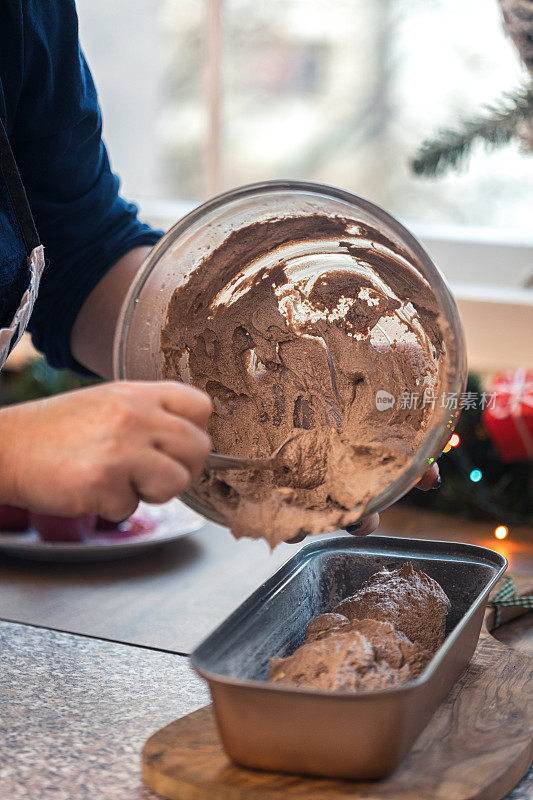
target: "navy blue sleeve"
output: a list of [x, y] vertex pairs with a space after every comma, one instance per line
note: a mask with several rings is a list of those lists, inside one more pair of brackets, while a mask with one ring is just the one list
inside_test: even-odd
[[12, 144], [45, 252], [47, 262], [37, 302], [29, 326], [35, 344], [53, 366], [86, 372], [72, 357], [69, 342], [71, 330], [79, 310], [94, 287], [119, 258], [136, 246], [154, 244], [162, 234], [137, 220], [137, 208], [119, 196], [119, 179], [112, 173], [107, 153], [101, 137], [102, 121], [96, 90], [78, 41], [78, 21], [74, 2], [70, 0], [23, 0], [24, 75], [12, 133]]

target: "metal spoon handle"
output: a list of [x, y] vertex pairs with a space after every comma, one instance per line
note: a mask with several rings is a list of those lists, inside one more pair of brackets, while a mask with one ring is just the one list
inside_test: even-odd
[[211, 452], [206, 461], [206, 467], [211, 469], [222, 470], [240, 470], [249, 468], [260, 469], [267, 469], [272, 468], [272, 459], [250, 459]]

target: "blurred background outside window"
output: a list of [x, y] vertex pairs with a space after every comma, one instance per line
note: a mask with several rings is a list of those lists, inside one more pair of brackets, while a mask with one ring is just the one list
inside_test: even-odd
[[[526, 285], [532, 274], [533, 234], [532, 228], [533, 162], [514, 144], [490, 154], [479, 148], [463, 171], [435, 179], [417, 178], [410, 173], [409, 160], [422, 140], [519, 84], [524, 74], [513, 46], [504, 34], [497, 0], [313, 0], [113, 0], [78, 0], [81, 39], [99, 90], [104, 119], [104, 132], [114, 167], [122, 178], [124, 194], [140, 203], [144, 215], [167, 226], [206, 197], [244, 183], [279, 177], [332, 183], [370, 199], [390, 211], [421, 237], [451, 280], [518, 287]], [[458, 260], [445, 246], [458, 240], [465, 246]], [[485, 244], [504, 246], [505, 252], [482, 251]]]

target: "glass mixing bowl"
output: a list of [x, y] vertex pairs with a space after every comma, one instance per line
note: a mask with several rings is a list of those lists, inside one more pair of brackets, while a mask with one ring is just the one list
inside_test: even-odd
[[[466, 382], [466, 365], [464, 336], [457, 306], [441, 274], [417, 240], [396, 220], [377, 206], [348, 192], [330, 186], [294, 181], [271, 181], [245, 186], [225, 193], [205, 203], [176, 223], [153, 249], [132, 284], [122, 307], [114, 343], [114, 374], [116, 379], [157, 380], [162, 378], [164, 360], [160, 342], [170, 300], [176, 288], [186, 285], [190, 277], [213, 251], [222, 245], [230, 234], [254, 223], [289, 217], [320, 215], [353, 221], [353, 240], [357, 242], [357, 225], [371, 226], [376, 232], [372, 247], [383, 248], [381, 237], [385, 236], [401, 249], [412, 270], [419, 273], [431, 287], [437, 303], [441, 328], [445, 333], [445, 356], [423, 365], [421, 374], [430, 375], [429, 386], [438, 384], [442, 397], [453, 398], [435, 412], [423, 440], [405, 471], [361, 509], [362, 516], [383, 510], [411, 489], [446, 443], [459, 415], [458, 400]], [[340, 252], [339, 241], [326, 238], [301, 242], [280, 242], [273, 258], [272, 251], [263, 254], [258, 263], [263, 267], [277, 262], [281, 251], [293, 278], [312, 275], [328, 261], [328, 269], [363, 269], [345, 252]], [[372, 342], [377, 352], [403, 336], [394, 319], [382, 319], [372, 332]], [[192, 489], [184, 493], [182, 499], [193, 508], [214, 521], [224, 523], [223, 517]], [[401, 311], [412, 318], [416, 315], [407, 299]], [[233, 288], [228, 284], [229, 297]]]

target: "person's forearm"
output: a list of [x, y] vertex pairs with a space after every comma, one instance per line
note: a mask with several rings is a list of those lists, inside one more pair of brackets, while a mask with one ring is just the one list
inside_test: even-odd
[[80, 311], [72, 328], [70, 344], [73, 356], [81, 364], [104, 378], [113, 378], [112, 352], [115, 330], [121, 306], [130, 285], [134, 277], [151, 248], [144, 246], [135, 248], [122, 257], [101, 280], [87, 298]]

